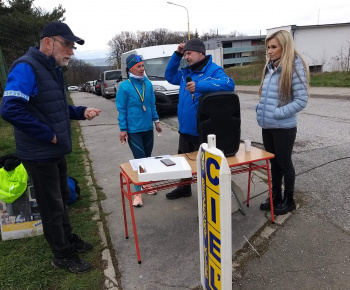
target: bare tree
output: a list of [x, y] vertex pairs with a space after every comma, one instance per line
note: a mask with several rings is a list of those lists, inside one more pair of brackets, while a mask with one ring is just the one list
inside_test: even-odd
[[66, 75], [67, 80], [69, 77], [69, 84], [81, 84], [81, 82], [77, 82], [81, 80], [79, 73], [79, 60], [74, 58], [72, 58], [69, 63]]
[[85, 83], [87, 81], [94, 80], [99, 78], [100, 70], [99, 68], [91, 65], [82, 60], [73, 58], [74, 59], [71, 59], [67, 68], [64, 68], [64, 74], [67, 85], [81, 85]]
[[[167, 29], [163, 28], [159, 28], [152, 31], [139, 31], [135, 34], [131, 32], [125, 31], [115, 35], [108, 43], [110, 48], [109, 61], [110, 61], [120, 68], [120, 63], [121, 55], [125, 52], [132, 50], [136, 48], [153, 46], [158, 45], [172, 44], [176, 44], [187, 41], [188, 35], [188, 31], [182, 31], [172, 32]], [[223, 34], [219, 35], [216, 30], [212, 30], [208, 33], [206, 33], [199, 39], [205, 40], [216, 37], [232, 37], [237, 35], [237, 31], [233, 31], [228, 34]], [[199, 37], [198, 33], [190, 33], [190, 38]]]
[[157, 44], [155, 45], [158, 45], [169, 44], [168, 39], [169, 41], [169, 31], [166, 29], [162, 28], [152, 31], [151, 33], [153, 36]]
[[140, 47], [140, 43], [138, 41], [137, 37], [134, 33], [126, 31], [122, 31], [120, 34], [116, 34], [108, 43], [111, 49], [111, 52], [109, 56], [109, 60], [113, 62], [114, 61], [117, 67], [120, 67], [120, 59], [122, 54], [133, 49], [138, 48]]
[[170, 44], [178, 44], [184, 42], [186, 42], [188, 37], [188, 32], [182, 31], [178, 31], [176, 32], [170, 32], [168, 37], [169, 43]]
[[208, 40], [214, 38], [219, 38], [234, 37], [243, 34], [239, 34], [235, 31], [231, 31], [230, 33], [226, 34], [219, 34], [218, 30], [212, 29], [210, 29], [210, 31], [205, 33], [200, 37], [203, 41]]
[[152, 46], [156, 45], [156, 43], [151, 34], [151, 32], [147, 31], [137, 31], [137, 39], [139, 43], [140, 47], [145, 47]]
[[339, 52], [339, 57], [338, 55], [337, 59], [339, 63], [339, 67], [340, 71], [345, 72], [349, 72], [350, 70], [350, 42], [348, 39], [347, 43], [348, 44], [344, 46], [342, 45]]

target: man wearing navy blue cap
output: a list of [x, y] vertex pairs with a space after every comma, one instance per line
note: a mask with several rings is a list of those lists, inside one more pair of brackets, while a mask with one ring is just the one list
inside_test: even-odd
[[90, 120], [99, 115], [100, 110], [81, 106], [77, 107], [68, 105], [61, 66], [67, 66], [76, 48], [74, 44], [84, 44], [84, 40], [74, 35], [68, 25], [61, 22], [52, 22], [45, 27], [41, 35], [40, 48], [31, 47], [26, 54], [15, 61], [10, 68], [7, 82], [0, 111], [3, 118], [14, 126], [16, 145], [16, 153], [22, 162], [32, 180], [35, 194], [41, 216], [44, 234], [53, 254], [52, 266], [67, 269], [74, 273], [82, 273], [90, 270], [91, 266], [89, 262], [81, 260], [77, 254], [92, 250], [93, 245], [84, 241], [72, 232], [67, 205], [70, 198], [70, 193], [67, 181], [67, 165], [65, 155], [70, 153], [72, 149], [70, 119], [85, 120]]

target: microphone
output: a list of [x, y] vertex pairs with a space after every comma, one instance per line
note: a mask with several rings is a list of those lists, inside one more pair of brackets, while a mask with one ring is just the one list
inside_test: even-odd
[[[191, 82], [192, 82], [192, 78], [189, 76], [187, 76], [186, 79], [186, 83]], [[190, 92], [192, 99], [196, 98], [195, 97], [193, 93], [194, 92]]]

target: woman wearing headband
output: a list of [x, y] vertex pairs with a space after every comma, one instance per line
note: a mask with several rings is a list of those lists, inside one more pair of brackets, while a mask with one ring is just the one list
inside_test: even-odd
[[[116, 104], [119, 115], [118, 119], [119, 123], [120, 131], [119, 137], [122, 144], [128, 143], [135, 159], [150, 157], [152, 152], [154, 140], [153, 127], [154, 122], [157, 132], [162, 131], [159, 121], [159, 117], [155, 105], [155, 97], [152, 84], [144, 75], [145, 70], [142, 57], [135, 54], [131, 54], [126, 59], [128, 79], [122, 82], [119, 87], [116, 96]], [[134, 195], [133, 205], [140, 208], [143, 204], [142, 199], [142, 194]], [[141, 186], [135, 185], [135, 191], [141, 191]], [[149, 190], [147, 194], [155, 194], [156, 190]], [[145, 189], [150, 189], [150, 187], [145, 186]]]

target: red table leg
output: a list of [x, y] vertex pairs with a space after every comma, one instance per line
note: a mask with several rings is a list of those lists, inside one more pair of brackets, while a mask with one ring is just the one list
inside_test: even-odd
[[128, 235], [127, 220], [126, 216], [125, 199], [124, 195], [128, 195], [127, 194], [124, 189], [124, 185], [127, 184], [123, 182], [123, 176], [126, 180], [126, 178], [123, 172], [121, 172], [120, 175], [121, 194], [122, 198], [122, 202], [123, 212], [124, 220], [125, 232], [126, 238], [127, 240], [129, 236]]
[[252, 165], [250, 162], [249, 167], [249, 171], [248, 186], [247, 201], [247, 207], [249, 207], [250, 194], [250, 190], [251, 178]]
[[140, 255], [138, 239], [136, 225], [134, 214], [134, 211], [133, 206], [131, 200], [129, 200], [130, 209], [132, 221], [134, 233], [135, 243], [137, 253], [138, 263], [141, 264], [141, 259]]
[[[129, 202], [131, 216], [134, 234], [135, 241], [135, 245], [137, 253], [138, 263], [141, 264], [141, 260], [139, 248], [137, 232], [135, 219], [133, 206], [132, 201], [132, 195], [137, 193], [133, 192], [135, 193], [132, 194], [130, 186], [130, 182], [128, 177], [124, 172], [120, 172], [120, 180], [122, 196], [123, 213], [124, 217], [124, 221], [126, 237], [128, 240], [128, 235], [127, 222], [125, 204], [125, 197], [123, 196], [126, 196]], [[128, 186], [127, 187], [127, 191], [124, 190], [124, 185]], [[123, 176], [124, 177], [126, 181], [124, 184], [123, 180]]]
[[271, 181], [271, 177], [269, 164], [269, 160], [268, 159], [266, 160], [267, 166], [268, 181], [269, 189], [270, 204], [271, 212], [271, 217], [272, 223], [275, 223], [274, 217], [273, 200], [272, 196]]

